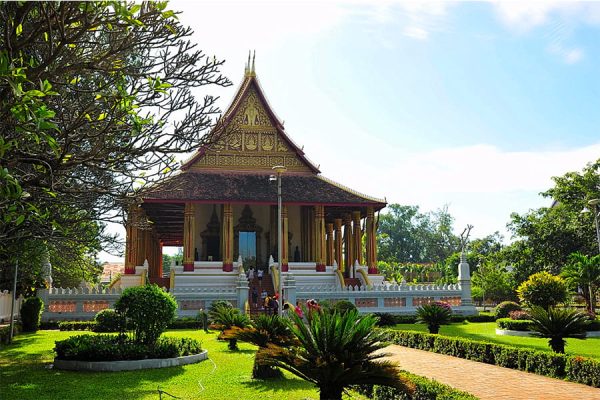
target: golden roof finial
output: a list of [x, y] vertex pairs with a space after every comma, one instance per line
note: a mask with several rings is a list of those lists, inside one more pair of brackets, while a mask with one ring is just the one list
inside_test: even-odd
[[254, 49], [252, 60], [252, 66], [251, 71], [254, 75], [255, 73], [255, 55], [256, 51]]
[[251, 50], [249, 50], [248, 59], [248, 60], [245, 66], [245, 75], [249, 75], [250, 73], [250, 66], [251, 54]]
[[248, 60], [246, 65], [245, 68], [245, 76], [249, 77], [252, 76], [256, 76], [255, 73], [255, 51], [249, 50]]

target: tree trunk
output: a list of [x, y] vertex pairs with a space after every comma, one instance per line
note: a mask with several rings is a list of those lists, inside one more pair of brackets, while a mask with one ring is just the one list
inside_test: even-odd
[[562, 338], [552, 338], [549, 340], [549, 344], [553, 351], [557, 353], [564, 354], [565, 344], [565, 340]]
[[428, 325], [428, 329], [430, 334], [438, 334], [439, 332], [440, 326], [438, 325]]
[[320, 393], [320, 400], [342, 400], [343, 387], [328, 385], [326, 386], [321, 386], [319, 387]]

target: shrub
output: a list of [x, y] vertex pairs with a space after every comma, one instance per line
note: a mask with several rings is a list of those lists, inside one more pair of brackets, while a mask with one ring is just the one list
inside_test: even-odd
[[134, 341], [148, 345], [155, 343], [162, 333], [173, 320], [176, 314], [177, 304], [175, 300], [171, 294], [167, 293], [157, 286], [153, 284], [144, 286], [126, 288], [115, 304], [115, 310], [126, 318], [125, 323], [127, 327], [131, 326]]
[[600, 387], [600, 362], [595, 360], [589, 359], [583, 357], [575, 356], [576, 357], [571, 357], [567, 360], [566, 369], [566, 376], [569, 380], [595, 387]]
[[539, 306], [545, 309], [567, 301], [568, 297], [568, 286], [565, 280], [562, 278], [543, 271], [532, 275], [518, 287], [517, 292], [521, 301], [530, 306]]
[[496, 319], [495, 315], [491, 315], [481, 314], [479, 315], [474, 315], [466, 316], [466, 320], [470, 322], [478, 323], [481, 322], [494, 322]]
[[495, 311], [495, 315], [496, 319], [509, 317], [509, 313], [513, 311], [518, 311], [522, 310], [521, 306], [517, 303], [512, 301], [504, 301], [497, 305]]
[[372, 399], [377, 400], [410, 400], [414, 399], [423, 400], [449, 399], [458, 400], [476, 400], [476, 397], [468, 393], [460, 391], [441, 383], [423, 377], [408, 373], [404, 371], [400, 373], [401, 378], [415, 386], [413, 393], [407, 393], [395, 388], [387, 386], [381, 386], [377, 385], [373, 387], [373, 395]]
[[64, 360], [95, 361], [111, 361], [136, 360], [150, 358], [171, 358], [200, 353], [202, 350], [199, 342], [190, 338], [177, 338], [169, 337], [159, 338], [154, 344], [149, 346], [114, 335], [78, 335], [55, 343], [56, 358]]
[[377, 325], [380, 327], [384, 327], [393, 326], [397, 324], [397, 318], [395, 315], [388, 313], [374, 313], [374, 314], [378, 319]]
[[80, 331], [87, 330], [94, 331], [98, 324], [94, 321], [63, 321], [58, 323], [58, 327], [60, 331]]
[[508, 318], [501, 318], [496, 321], [498, 328], [506, 330], [525, 331], [529, 331], [531, 327], [532, 322], [529, 320], [515, 320]]
[[198, 329], [202, 327], [202, 322], [196, 318], [190, 317], [186, 317], [180, 318], [174, 320], [169, 324], [168, 329]]
[[[0, 344], [7, 344], [10, 336], [10, 325], [7, 325], [3, 327], [0, 327]], [[21, 331], [21, 327], [20, 323], [15, 323], [14, 326], [14, 336], [18, 335]]]
[[59, 325], [60, 321], [42, 321], [40, 324], [40, 329], [43, 330], [55, 330], [59, 329]]
[[24, 300], [21, 306], [20, 312], [22, 327], [23, 332], [36, 332], [39, 328], [40, 324], [41, 316], [43, 309], [44, 303], [40, 298], [36, 297], [29, 297]]
[[339, 313], [345, 313], [349, 311], [354, 311], [357, 309], [355, 305], [351, 302], [347, 300], [343, 300], [336, 302], [333, 307], [333, 310], [338, 312]]
[[549, 344], [553, 351], [559, 353], [564, 353], [564, 348], [566, 344], [565, 338], [572, 337], [581, 339], [585, 339], [585, 330], [589, 319], [586, 314], [574, 309], [563, 309], [551, 307], [545, 309], [539, 306], [533, 306], [530, 311], [532, 323], [531, 328], [536, 336], [550, 339]]
[[118, 332], [122, 331], [123, 325], [123, 316], [118, 313], [113, 309], [104, 309], [96, 314], [95, 319], [96, 324], [95, 331], [98, 332]]
[[430, 304], [425, 304], [417, 308], [417, 318], [418, 322], [427, 324], [429, 332], [433, 334], [437, 334], [441, 325], [450, 324], [451, 311], [450, 307], [438, 302]]
[[589, 331], [600, 331], [600, 320], [596, 319], [589, 321], [586, 327], [586, 330]]

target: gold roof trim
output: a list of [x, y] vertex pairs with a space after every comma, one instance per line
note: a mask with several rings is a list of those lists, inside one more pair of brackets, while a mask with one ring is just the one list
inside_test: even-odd
[[320, 174], [316, 176], [322, 180], [326, 182], [343, 190], [370, 201], [376, 202], [384, 204], [388, 204], [386, 200], [366, 195], [366, 194], [357, 191], [335, 181], [329, 178], [324, 177], [324, 176]]

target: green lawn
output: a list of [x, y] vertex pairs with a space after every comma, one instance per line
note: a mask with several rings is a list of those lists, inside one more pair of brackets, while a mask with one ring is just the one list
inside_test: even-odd
[[[82, 332], [39, 331], [35, 334], [25, 334], [17, 336], [13, 345], [0, 349], [0, 399], [27, 400], [62, 399], [159, 399], [157, 387], [182, 399], [227, 399], [235, 400], [258, 399], [262, 400], [277, 399], [318, 399], [318, 393], [314, 386], [287, 373], [284, 380], [266, 382], [251, 380], [251, 373], [255, 347], [241, 342], [239, 352], [228, 351], [226, 343], [217, 341], [215, 332], [207, 334], [196, 330], [167, 331], [166, 335], [192, 337], [202, 341], [203, 347], [208, 350], [210, 359], [197, 364], [161, 369], [107, 373], [75, 372], [54, 370], [50, 368], [54, 355], [53, 350], [54, 342]], [[353, 395], [352, 399], [361, 399], [359, 395]]]
[[[440, 330], [440, 335], [451, 336], [458, 336], [476, 340], [517, 346], [534, 348], [538, 350], [551, 351], [548, 345], [548, 339], [527, 337], [501, 336], [495, 334], [496, 322], [484, 323], [470, 323], [466, 322], [442, 326]], [[578, 355], [600, 359], [600, 338], [589, 338], [584, 340], [569, 338], [567, 340], [566, 353], [572, 355]], [[423, 332], [427, 332], [426, 325], [420, 324], [399, 324], [394, 327], [394, 329], [419, 331]]]

